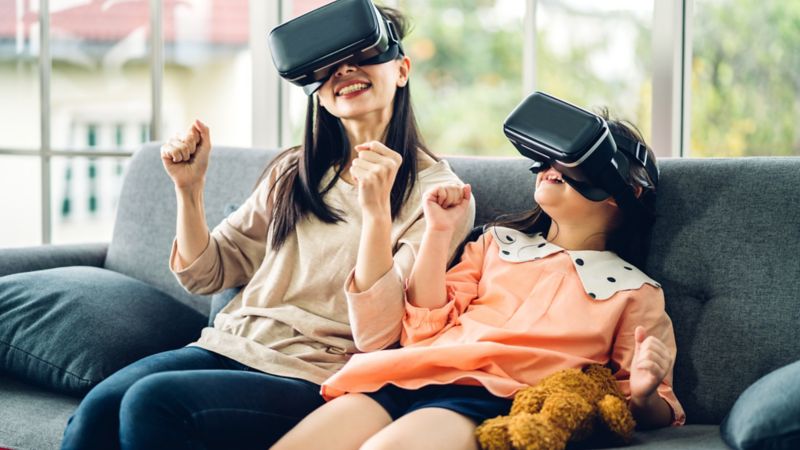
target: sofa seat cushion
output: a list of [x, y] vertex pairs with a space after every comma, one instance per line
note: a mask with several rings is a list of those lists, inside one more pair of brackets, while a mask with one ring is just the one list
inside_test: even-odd
[[81, 395], [117, 370], [147, 355], [184, 346], [197, 338], [206, 321], [205, 316], [145, 283], [112, 271], [94, 267], [74, 266], [23, 273], [0, 277], [0, 371], [66, 394]]
[[759, 379], [742, 393], [721, 425], [722, 436], [726, 443], [735, 449], [800, 449], [800, 360], [774, 371]]

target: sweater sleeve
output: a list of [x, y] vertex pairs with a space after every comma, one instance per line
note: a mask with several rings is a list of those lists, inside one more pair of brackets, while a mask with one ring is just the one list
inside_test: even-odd
[[483, 272], [483, 262], [487, 246], [492, 237], [485, 233], [477, 241], [468, 243], [465, 247], [460, 261], [446, 273], [446, 281], [447, 302], [441, 307], [432, 309], [414, 306], [406, 300], [401, 341], [402, 346], [414, 344], [434, 336], [455, 324], [460, 316], [474, 299], [478, 298], [479, 283]]
[[[367, 352], [383, 349], [398, 341], [401, 335], [402, 323], [405, 312], [405, 281], [410, 275], [425, 229], [425, 220], [420, 207], [415, 221], [396, 239], [397, 244], [393, 257], [393, 266], [367, 290], [357, 293], [352, 290], [354, 270], [348, 275], [344, 286], [348, 303], [348, 313], [355, 344], [360, 351]], [[472, 228], [474, 222], [475, 208], [474, 198], [471, 198], [468, 212], [463, 223], [454, 235], [449, 247], [449, 255], [452, 256], [458, 246]]]
[[[640, 325], [644, 327], [648, 336], [654, 336], [661, 340], [668, 348], [673, 359], [677, 353], [675, 338], [671, 321], [664, 308], [664, 298], [662, 289], [646, 284], [641, 288], [632, 292], [632, 298], [626, 307], [617, 329], [611, 356], [612, 364], [619, 369], [614, 373], [621, 390], [626, 397], [630, 400], [630, 372], [635, 346], [634, 330]], [[657, 394], [666, 401], [672, 410], [673, 416], [672, 426], [679, 426], [685, 424], [685, 413], [672, 388], [673, 370], [672, 367], [657, 389]]]
[[275, 166], [244, 203], [210, 232], [207, 246], [197, 259], [185, 267], [178, 267], [177, 258], [177, 240], [173, 241], [169, 264], [170, 269], [184, 289], [195, 294], [211, 294], [227, 288], [247, 284], [263, 261], [266, 250], [268, 234], [268, 196], [277, 174], [282, 173], [288, 163], [284, 161]]

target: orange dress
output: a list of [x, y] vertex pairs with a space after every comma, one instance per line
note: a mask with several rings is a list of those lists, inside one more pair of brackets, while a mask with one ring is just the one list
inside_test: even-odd
[[[400, 348], [354, 355], [341, 370], [324, 382], [321, 390], [324, 397], [330, 399], [349, 392], [373, 392], [388, 384], [414, 389], [433, 384], [482, 385], [497, 397], [510, 397], [522, 387], [536, 384], [544, 377], [561, 369], [582, 367], [591, 363], [610, 365], [623, 393], [629, 397], [629, 372], [635, 344], [634, 329], [640, 325], [665, 343], [674, 359], [676, 348], [671, 320], [665, 312], [663, 292], [659, 284], [612, 252], [604, 251], [567, 251], [545, 240], [540, 234], [532, 236], [506, 228], [492, 227], [477, 241], [467, 245], [461, 260], [446, 276], [448, 302], [438, 309], [417, 308], [407, 302]], [[671, 370], [656, 391], [672, 408], [675, 426], [685, 423], [684, 412], [671, 387]], [[349, 301], [369, 302], [381, 297], [380, 289], [365, 291]]]

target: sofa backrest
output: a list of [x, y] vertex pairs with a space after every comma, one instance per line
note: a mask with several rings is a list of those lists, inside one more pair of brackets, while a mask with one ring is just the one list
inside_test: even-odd
[[679, 351], [675, 370], [677, 394], [686, 408], [689, 420], [701, 423], [719, 423], [743, 390], [763, 375], [800, 358], [800, 201], [800, 158], [740, 158], [736, 159], [677, 159], [662, 163], [661, 185], [657, 205], [658, 219], [655, 226], [646, 271], [663, 284], [669, 313], [674, 323]]
[[[719, 423], [740, 393], [757, 378], [785, 364], [800, 359], [800, 249], [800, 203], [795, 199], [800, 189], [800, 158], [742, 158], [738, 159], [668, 159], [661, 162], [661, 181], [657, 202], [658, 219], [654, 228], [649, 258], [644, 271], [663, 284], [668, 312], [674, 325], [678, 347], [674, 387], [691, 423]], [[117, 220], [105, 267], [148, 282], [203, 312], [208, 312], [209, 298], [187, 294], [168, 271], [167, 261], [175, 227], [176, 210], [174, 189], [160, 162], [158, 145], [147, 145], [135, 154], [129, 164], [119, 204]], [[529, 163], [521, 158], [489, 158], [447, 157], [452, 166], [465, 182], [472, 183], [477, 205], [476, 225], [483, 224], [500, 214], [528, 210], [533, 199], [533, 178], [527, 170]], [[249, 195], [259, 174], [277, 151], [215, 147], [212, 153], [205, 193], [206, 218], [210, 228], [221, 221], [227, 208], [240, 204]]]

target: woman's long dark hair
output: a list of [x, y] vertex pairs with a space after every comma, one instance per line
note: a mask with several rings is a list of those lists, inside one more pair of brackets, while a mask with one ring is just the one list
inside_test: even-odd
[[[303, 145], [284, 150], [267, 166], [262, 175], [262, 179], [275, 167], [283, 164], [288, 158], [287, 169], [278, 175], [270, 187], [268, 211], [268, 229], [272, 230], [271, 247], [276, 250], [280, 248], [302, 218], [309, 212], [325, 223], [335, 223], [343, 220], [341, 212], [323, 202], [323, 197], [336, 183], [349, 160], [351, 143], [349, 143], [341, 121], [320, 105], [316, 94], [308, 98]], [[393, 102], [392, 116], [386, 132], [384, 144], [402, 156], [402, 163], [398, 170], [390, 197], [392, 219], [396, 218], [415, 184], [418, 170], [417, 152], [422, 151], [438, 160], [425, 146], [417, 125], [410, 97], [410, 82], [403, 87], [397, 87]], [[392, 8], [380, 6], [379, 10], [383, 16], [393, 23], [401, 40], [408, 31], [407, 19], [400, 12]], [[336, 168], [333, 178], [322, 187], [321, 183], [325, 174], [331, 167]]]
[[[623, 213], [621, 223], [609, 233], [606, 239], [606, 248], [639, 268], [643, 267], [647, 255], [650, 233], [655, 215], [655, 203], [656, 187], [654, 181], [650, 179], [645, 169], [639, 163], [631, 162], [626, 183], [633, 188], [642, 187], [642, 192], [638, 199], [644, 206], [650, 216], [639, 220], [631, 220]], [[510, 228], [529, 234], [533, 234], [541, 232], [546, 236], [553, 220], [536, 204], [533, 209], [517, 214], [499, 217], [492, 225]], [[607, 122], [612, 133], [625, 136], [635, 141], [645, 142], [639, 129], [630, 122], [621, 120], [611, 120], [607, 109], [602, 109], [599, 113]], [[655, 162], [656, 158], [649, 146], [647, 146], [648, 158]]]

